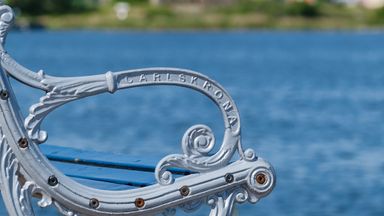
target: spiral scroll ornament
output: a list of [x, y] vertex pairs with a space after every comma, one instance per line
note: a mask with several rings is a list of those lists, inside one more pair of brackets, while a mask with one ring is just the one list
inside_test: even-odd
[[215, 143], [215, 139], [214, 135], [212, 131], [208, 126], [204, 125], [196, 125], [188, 129], [188, 130], [183, 137], [182, 144], [183, 151], [185, 155], [192, 158], [199, 157], [203, 157], [208, 156], [214, 147]]
[[0, 0], [0, 15], [1, 13], [0, 20], [0, 42], [3, 43], [4, 43], [10, 27], [14, 18], [14, 15], [11, 8], [9, 6], [5, 5], [1, 5], [2, 3]]
[[236, 151], [242, 151], [238, 144], [239, 144], [239, 135], [233, 135], [228, 129], [226, 132], [223, 143], [219, 151], [214, 154], [210, 154], [215, 145], [215, 138], [211, 129], [205, 125], [196, 125], [188, 129], [184, 135], [182, 141], [182, 146], [183, 154], [172, 154], [162, 159], [158, 164], [155, 171], [155, 176], [158, 182], [163, 185], [168, 185], [173, 183], [175, 179], [172, 174], [168, 169], [176, 167], [189, 170], [195, 172], [199, 172], [204, 173], [226, 166]]
[[[190, 213], [205, 203], [212, 206], [210, 216], [228, 216], [232, 214], [234, 204], [246, 202], [254, 203], [271, 192], [276, 182], [273, 168], [267, 161], [257, 157], [255, 152], [251, 149], [243, 151], [241, 143], [240, 117], [235, 103], [223, 87], [203, 74], [189, 70], [174, 68], [146, 68], [79, 77], [61, 77], [49, 76], [41, 71], [35, 72], [23, 67], [5, 51], [4, 46], [7, 34], [14, 18], [13, 10], [0, 2], [0, 62], [3, 69], [0, 73], [0, 91], [8, 93], [0, 98], [0, 187], [4, 202], [9, 214], [17, 216], [34, 215], [32, 204], [32, 195], [39, 195], [38, 205], [42, 207], [55, 206], [60, 214], [68, 216], [86, 215], [105, 216], [109, 215], [124, 216], [151, 215], [162, 214], [168, 216], [173, 216], [178, 208]], [[106, 191], [86, 186], [74, 181], [55, 168], [42, 152], [37, 144], [41, 144], [47, 140], [48, 133], [39, 129], [45, 117], [59, 107], [80, 99], [105, 93], [113, 93], [119, 90], [150, 85], [172, 85], [192, 89], [209, 98], [221, 112], [225, 130], [221, 145], [217, 144], [212, 130], [207, 125], [196, 125], [187, 130], [181, 141], [182, 153], [165, 156], [155, 167], [155, 176], [158, 183], [147, 187], [123, 191]], [[24, 122], [9, 81], [10, 76], [26, 85], [44, 91], [40, 100], [30, 107], [30, 112]], [[191, 174], [175, 179], [172, 172], [178, 169]], [[53, 175], [56, 183], [52, 184], [50, 180]], [[136, 205], [137, 200], [144, 205]]]
[[233, 215], [234, 208], [234, 204], [237, 203], [243, 203], [250, 199], [251, 199], [250, 194], [246, 188], [241, 187], [221, 194], [217, 194], [216, 196], [212, 196], [208, 198], [208, 205], [210, 205], [212, 209], [210, 215], [211, 216], [221, 216], [223, 215], [228, 216]]

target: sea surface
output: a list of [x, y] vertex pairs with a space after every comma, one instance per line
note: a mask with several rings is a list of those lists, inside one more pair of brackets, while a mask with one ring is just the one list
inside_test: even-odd
[[[57, 76], [79, 76], [146, 67], [165, 66], [191, 69], [205, 74], [222, 84], [237, 103], [241, 116], [243, 144], [246, 148], [254, 148], [258, 155], [274, 164], [278, 179], [275, 191], [256, 205], [246, 204], [238, 206], [239, 215], [256, 216], [325, 216], [329, 215], [348, 216], [384, 216], [384, 31], [291, 32], [277, 31], [172, 31], [149, 32], [145, 31], [47, 31], [13, 32], [8, 35], [7, 50], [22, 64], [36, 71], [43, 69], [45, 73]], [[221, 144], [224, 128], [220, 112], [210, 100], [195, 92], [184, 88], [163, 86], [124, 90], [113, 95], [105, 94], [68, 104], [49, 115], [42, 127], [50, 133], [47, 143], [90, 150], [114, 152], [135, 156], [161, 158], [169, 154], [181, 153], [181, 138], [189, 127], [196, 124], [206, 124], [212, 128], [216, 136], [217, 146]], [[44, 93], [13, 83], [24, 115], [28, 113], [29, 106], [37, 102]], [[37, 215], [56, 215], [53, 210], [37, 209]], [[209, 215], [206, 208], [191, 215]], [[5, 215], [5, 209], [1, 207], [0, 215]], [[177, 215], [185, 215], [179, 211]]]

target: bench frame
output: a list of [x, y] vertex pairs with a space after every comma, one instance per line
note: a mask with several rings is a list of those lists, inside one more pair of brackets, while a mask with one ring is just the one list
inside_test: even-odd
[[[5, 38], [14, 19], [14, 14], [11, 8], [0, 3], [0, 55], [3, 72], [0, 72], [0, 150], [1, 157], [0, 172], [1, 191], [5, 205], [10, 215], [34, 215], [31, 196], [36, 196], [40, 198], [38, 205], [44, 207], [53, 205], [64, 215], [153, 215], [157, 214], [174, 215], [177, 207], [191, 213], [205, 203], [211, 206], [210, 216], [221, 216], [232, 215], [234, 204], [246, 202], [254, 203], [271, 192], [275, 184], [275, 174], [271, 165], [257, 156], [252, 149], [243, 150], [241, 143], [239, 114], [235, 104], [225, 89], [209, 78], [194, 71], [171, 68], [150, 68], [108, 73], [100, 75], [77, 77], [60, 77], [50, 76], [41, 71], [36, 73], [18, 64], [4, 49]], [[47, 140], [47, 132], [40, 130], [41, 123], [48, 114], [60, 106], [72, 101], [106, 92], [113, 93], [118, 90], [149, 85], [174, 85], [189, 88], [202, 93], [213, 101], [221, 111], [225, 127], [224, 139], [219, 150], [211, 155], [215, 142], [215, 138], [210, 127], [203, 125], [196, 125], [187, 130], [182, 140], [182, 154], [173, 154], [162, 159], [156, 166], [155, 175], [157, 184], [141, 188], [124, 191], [110, 191], [91, 188], [76, 182], [55, 168], [38, 147]], [[29, 86], [45, 92], [38, 103], [30, 107], [30, 115], [23, 120], [9, 81], [9, 76]], [[170, 171], [171, 168], [179, 168], [193, 172], [193, 174], [175, 179]], [[239, 159], [233, 162], [236, 153]]]

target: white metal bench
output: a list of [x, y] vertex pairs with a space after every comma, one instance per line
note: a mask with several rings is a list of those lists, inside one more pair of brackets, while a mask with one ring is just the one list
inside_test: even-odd
[[[34, 72], [18, 64], [4, 49], [5, 40], [15, 15], [10, 7], [0, 4], [0, 46], [2, 71], [0, 75], [0, 143], [1, 163], [0, 171], [1, 191], [6, 208], [10, 215], [34, 215], [31, 196], [40, 198], [38, 205], [42, 207], [54, 206], [64, 215], [153, 215], [157, 214], [174, 215], [177, 208], [190, 212], [205, 204], [211, 206], [210, 216], [221, 216], [232, 215], [234, 204], [246, 202], [254, 203], [271, 192], [275, 184], [275, 174], [271, 165], [261, 158], [257, 157], [253, 149], [243, 150], [241, 142], [239, 113], [235, 104], [226, 90], [217, 83], [204, 75], [188, 70], [169, 68], [150, 68], [107, 73], [93, 76], [75, 77], [57, 77], [48, 75], [41, 71]], [[73, 101], [107, 92], [113, 93], [119, 90], [150, 85], [174, 85], [199, 91], [212, 100], [221, 111], [225, 126], [224, 140], [217, 152], [211, 153], [216, 142], [210, 127], [203, 125], [195, 125], [186, 132], [182, 140], [182, 153], [170, 155], [155, 163], [117, 155], [85, 151], [43, 144], [47, 139], [47, 132], [40, 130], [41, 123], [48, 114], [60, 106]], [[9, 76], [33, 88], [40, 89], [45, 93], [37, 103], [30, 108], [30, 112], [26, 119], [22, 117], [9, 81]]]

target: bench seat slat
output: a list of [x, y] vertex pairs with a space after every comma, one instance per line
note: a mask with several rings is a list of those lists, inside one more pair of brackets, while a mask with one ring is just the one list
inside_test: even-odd
[[137, 187], [142, 187], [150, 185], [155, 183], [155, 178], [153, 173], [149, 172], [138, 171], [132, 170], [125, 170], [109, 168], [92, 166], [77, 164], [67, 163], [52, 161], [52, 164], [66, 175], [70, 177], [93, 180], [96, 181], [125, 185]]
[[103, 190], [127, 190], [137, 188], [137, 187], [122, 184], [118, 184], [107, 182], [93, 180], [81, 178], [78, 178], [72, 177], [72, 179], [81, 184], [91, 187]]
[[[128, 155], [100, 152], [92, 151], [88, 151], [66, 147], [56, 146], [44, 144], [40, 146], [41, 151], [44, 153], [49, 160], [54, 161], [72, 163], [94, 166], [110, 168], [118, 169], [133, 170], [148, 172], [154, 172], [156, 167], [157, 162], [162, 158], [146, 157], [132, 157]], [[187, 175], [191, 174], [191, 171], [175, 168], [170, 169], [170, 171], [175, 174], [183, 175]]]
[[[136, 158], [125, 155], [101, 152], [80, 150], [74, 148], [48, 145], [44, 144], [39, 147], [45, 156], [50, 160], [52, 164], [67, 176], [84, 185], [100, 189], [111, 190], [122, 190], [148, 186], [157, 183], [154, 174], [156, 161], [151, 157]], [[189, 174], [191, 172], [179, 169], [173, 169], [172, 171], [176, 177]]]

